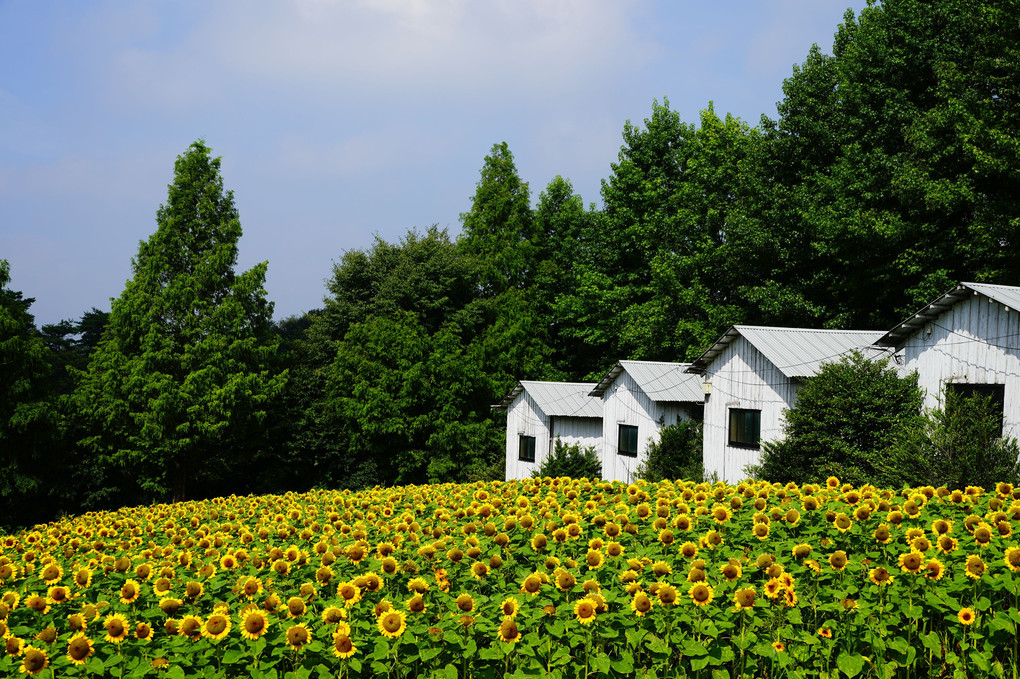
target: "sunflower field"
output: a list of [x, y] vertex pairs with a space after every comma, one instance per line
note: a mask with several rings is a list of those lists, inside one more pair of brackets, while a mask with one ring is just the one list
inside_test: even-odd
[[69, 518], [0, 538], [0, 676], [89, 677], [441, 677], [856, 677], [1016, 677], [1018, 670], [1020, 555], [1014, 531], [1020, 518], [1020, 490], [1002, 482], [993, 489], [916, 488], [899, 491], [844, 485], [832, 477], [823, 485], [635, 483], [548, 479], [227, 498], [124, 509]]

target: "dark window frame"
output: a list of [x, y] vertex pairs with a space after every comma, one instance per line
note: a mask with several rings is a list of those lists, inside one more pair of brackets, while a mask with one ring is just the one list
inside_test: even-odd
[[[752, 449], [761, 449], [761, 409], [729, 408], [728, 435], [728, 446]], [[736, 422], [738, 417], [744, 417], [745, 421], [741, 423]]]
[[[533, 463], [536, 461], [536, 437], [519, 434], [519, 453], [518, 460]], [[530, 457], [527, 455], [530, 451]]]
[[[617, 451], [619, 455], [636, 458], [638, 456], [639, 440], [638, 435], [639, 429], [637, 425], [618, 424], [618, 446]], [[633, 447], [629, 445], [632, 441]], [[625, 432], [627, 436], [625, 441]]]

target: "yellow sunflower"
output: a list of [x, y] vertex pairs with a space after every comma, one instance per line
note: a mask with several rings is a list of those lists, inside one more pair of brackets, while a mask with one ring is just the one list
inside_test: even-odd
[[52, 586], [48, 589], [47, 598], [48, 603], [59, 605], [68, 602], [71, 597], [71, 593], [68, 587], [57, 585], [56, 586]]
[[463, 593], [456, 598], [455, 605], [460, 612], [464, 614], [469, 614], [473, 612], [475, 604], [473, 597], [467, 593]]
[[480, 580], [484, 578], [488, 574], [489, 568], [484, 562], [478, 561], [473, 563], [470, 570], [473, 577]]
[[153, 634], [153, 629], [148, 623], [140, 622], [135, 625], [134, 637], [140, 641], [145, 642], [151, 641]]
[[49, 562], [40, 573], [39, 576], [47, 586], [52, 585], [59, 581], [63, 575], [63, 570], [61, 566], [55, 562]]
[[671, 584], [665, 583], [656, 583], [659, 585], [656, 590], [655, 594], [659, 600], [660, 604], [667, 606], [672, 606], [677, 604], [678, 600], [678, 592]]
[[333, 655], [338, 658], [343, 659], [352, 657], [358, 650], [350, 638], [349, 633], [338, 633], [333, 636]]
[[701, 606], [705, 606], [711, 603], [714, 597], [714, 591], [712, 587], [704, 583], [696, 583], [689, 588], [688, 594], [695, 605]]
[[380, 633], [387, 637], [394, 638], [398, 637], [403, 633], [406, 628], [406, 617], [402, 611], [391, 610], [378, 617], [377, 624]]
[[49, 659], [46, 651], [29, 645], [24, 647], [22, 651], [22, 662], [19, 671], [25, 674], [35, 675], [40, 673], [49, 666]]
[[574, 613], [578, 620], [583, 625], [589, 625], [595, 620], [597, 604], [589, 598], [585, 597], [578, 600], [575, 604], [574, 609]]
[[294, 596], [289, 598], [286, 604], [287, 612], [288, 617], [293, 618], [299, 617], [305, 614], [307, 608], [305, 600], [299, 596]]
[[69, 640], [67, 655], [68, 659], [74, 664], [79, 665], [83, 665], [89, 657], [93, 655], [94, 651], [94, 646], [91, 640], [87, 637], [83, 631], [79, 631]]
[[927, 580], [939, 580], [943, 577], [945, 569], [943, 564], [936, 559], [930, 559], [924, 567], [924, 574]]
[[72, 578], [74, 583], [78, 588], [83, 589], [90, 586], [92, 579], [93, 571], [87, 568], [78, 568], [75, 572]]
[[950, 535], [946, 534], [939, 537], [936, 544], [937, 544], [938, 550], [944, 554], [948, 554], [954, 551], [958, 548], [958, 540]]
[[337, 595], [343, 599], [347, 607], [351, 607], [359, 601], [361, 600], [362, 596], [361, 588], [351, 582], [344, 582], [339, 584], [337, 590]]
[[637, 616], [642, 617], [646, 615], [653, 607], [653, 601], [643, 592], [639, 591], [635, 593], [630, 605], [631, 609]]
[[328, 606], [323, 612], [321, 618], [324, 624], [336, 624], [342, 621], [347, 615], [346, 610], [333, 606]]
[[501, 613], [504, 618], [515, 619], [518, 613], [520, 606], [519, 601], [513, 597], [509, 597], [504, 599], [500, 607]]
[[1004, 560], [1005, 565], [1013, 572], [1020, 570], [1020, 547], [1010, 547], [1005, 551]]
[[204, 587], [202, 583], [195, 581], [187, 581], [185, 588], [185, 596], [190, 599], [196, 599], [201, 597], [204, 592]]
[[217, 613], [211, 615], [206, 619], [202, 628], [202, 635], [212, 640], [220, 640], [227, 636], [231, 628], [231, 622], [228, 616], [223, 613]]
[[869, 571], [869, 580], [873, 583], [879, 586], [887, 586], [891, 584], [893, 580], [893, 575], [885, 568], [880, 566], [874, 568]]
[[764, 586], [764, 594], [771, 599], [775, 599], [780, 596], [783, 590], [785, 589], [778, 578], [771, 578]]
[[498, 637], [501, 642], [511, 643], [515, 643], [521, 639], [522, 635], [515, 621], [509, 618], [505, 618], [501, 623], [498, 630]]
[[17, 656], [21, 654], [24, 647], [24, 641], [18, 637], [13, 635], [9, 635], [3, 638], [6, 653], [10, 656]]
[[965, 607], [958, 612], [958, 619], [961, 624], [971, 626], [976, 620], [976, 613], [972, 608]]
[[132, 579], [128, 579], [122, 586], [120, 592], [120, 602], [128, 605], [133, 603], [140, 597], [140, 588], [139, 583]]
[[918, 551], [912, 551], [905, 554], [901, 554], [898, 559], [899, 565], [903, 571], [916, 574], [919, 573], [924, 564], [924, 558], [922, 553]]
[[168, 578], [164, 577], [158, 577], [153, 584], [153, 591], [156, 596], [160, 598], [168, 596], [171, 592], [172, 584]]
[[203, 629], [203, 621], [198, 615], [184, 615], [180, 622], [178, 630], [178, 634], [185, 637], [194, 642], [198, 640], [202, 637]]
[[128, 634], [128, 621], [124, 616], [118, 613], [114, 613], [107, 616], [104, 620], [103, 625], [106, 631], [105, 641], [116, 643], [122, 643]]
[[737, 611], [752, 608], [756, 599], [756, 594], [754, 588], [744, 588], [736, 591], [734, 595], [734, 603], [735, 601]]
[[533, 596], [538, 594], [543, 583], [542, 579], [537, 572], [526, 577], [522, 583], [521, 592]]
[[269, 625], [269, 620], [265, 612], [257, 608], [252, 607], [242, 611], [241, 620], [241, 635], [246, 638], [252, 641], [256, 640], [267, 632]]
[[302, 623], [298, 623], [288, 628], [285, 633], [286, 643], [293, 651], [301, 651], [305, 645], [311, 641], [311, 631]]
[[986, 570], [986, 565], [981, 557], [977, 554], [968, 555], [966, 562], [965, 575], [970, 578], [975, 580], [979, 580]]
[[406, 603], [406, 607], [409, 612], [416, 614], [422, 613], [426, 610], [427, 606], [421, 594], [414, 594]]

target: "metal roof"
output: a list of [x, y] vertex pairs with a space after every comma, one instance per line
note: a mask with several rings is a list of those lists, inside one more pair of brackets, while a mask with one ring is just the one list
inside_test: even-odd
[[816, 375], [822, 363], [834, 361], [844, 354], [855, 349], [862, 349], [871, 345], [884, 335], [881, 331], [811, 329], [736, 325], [731, 328], [691, 365], [690, 372], [704, 372], [710, 363], [717, 357], [739, 336], [743, 336], [787, 377], [808, 377]]
[[589, 393], [596, 384], [590, 383], [546, 382], [542, 381], [519, 381], [493, 409], [506, 410], [517, 396], [526, 391], [534, 400], [545, 415], [555, 417], [579, 417], [602, 418], [602, 402], [590, 397]]
[[622, 360], [618, 362], [599, 382], [590, 392], [590, 396], [602, 397], [613, 381], [625, 371], [632, 377], [642, 391], [655, 402], [703, 402], [704, 398], [700, 378], [686, 371], [690, 364], [663, 362]]
[[961, 282], [955, 287], [912, 315], [881, 337], [876, 343], [885, 346], [898, 346], [916, 331], [929, 323], [958, 302], [966, 299], [974, 293], [978, 293], [994, 301], [1016, 310], [1020, 310], [1020, 287], [967, 282]]

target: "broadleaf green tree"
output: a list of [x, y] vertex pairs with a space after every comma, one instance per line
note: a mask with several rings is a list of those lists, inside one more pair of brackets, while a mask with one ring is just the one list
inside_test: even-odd
[[79, 374], [73, 398], [80, 417], [82, 449], [107, 476], [90, 494], [92, 502], [181, 499], [207, 493], [244, 491], [244, 469], [261, 455], [266, 411], [285, 387], [287, 376], [275, 365], [279, 339], [271, 333], [272, 302], [267, 301], [264, 286], [267, 262], [235, 274], [241, 227], [232, 192], [224, 191], [219, 158], [212, 158], [208, 147], [199, 140], [177, 159], [167, 202], [157, 210], [157, 231], [141, 244], [132, 265], [133, 276], [118, 299], [113, 300], [109, 324], [85, 371]]
[[741, 319], [741, 309], [733, 304], [725, 246], [728, 229], [739, 193], [741, 164], [758, 137], [748, 126], [731, 116], [720, 120], [711, 106], [701, 113], [700, 125], [685, 124], [667, 102], [653, 104], [652, 114], [641, 128], [628, 122], [623, 131], [624, 144], [609, 179], [603, 181], [604, 214], [588, 221], [589, 228], [580, 241], [585, 250], [578, 255], [574, 287], [558, 299], [557, 307], [565, 333], [602, 352], [602, 368], [621, 357], [674, 361], [695, 355], [725, 327]]
[[23, 296], [21, 292], [10, 289], [10, 266], [6, 260], [0, 260], [0, 450], [4, 451], [0, 459], [0, 527], [16, 528], [35, 521], [49, 519], [54, 501], [59, 499], [64, 486], [59, 478], [50, 479], [51, 471], [61, 468], [63, 460], [57, 457], [60, 432], [62, 425], [53, 396], [50, 381], [51, 370], [47, 348], [35, 331], [34, 319], [29, 309], [34, 300]]
[[483, 297], [479, 259], [449, 238], [447, 232], [434, 227], [423, 233], [412, 230], [396, 244], [377, 239], [370, 249], [347, 251], [334, 267], [324, 308], [313, 317], [305, 340], [299, 344], [300, 366], [294, 368], [302, 398], [293, 418], [300, 433], [294, 440], [297, 452], [323, 485], [358, 488], [366, 485], [456, 480], [483, 476], [501, 450], [502, 432], [488, 408], [508, 381], [506, 364], [529, 352], [529, 341], [517, 322], [528, 306], [500, 307], [521, 300], [523, 292], [512, 288], [494, 297]]
[[831, 57], [814, 48], [786, 82], [777, 120], [762, 119], [763, 141], [745, 166], [741, 216], [729, 233], [733, 263], [739, 264], [740, 296], [749, 311], [747, 322], [780, 325], [844, 327], [889, 327], [961, 279], [1020, 284], [1018, 229], [1020, 220], [1020, 128], [1016, 104], [1020, 72], [1014, 26], [1020, 25], [1020, 8], [1015, 3], [995, 4], [952, 1], [895, 0], [868, 5], [857, 18], [849, 10], [836, 34]]

